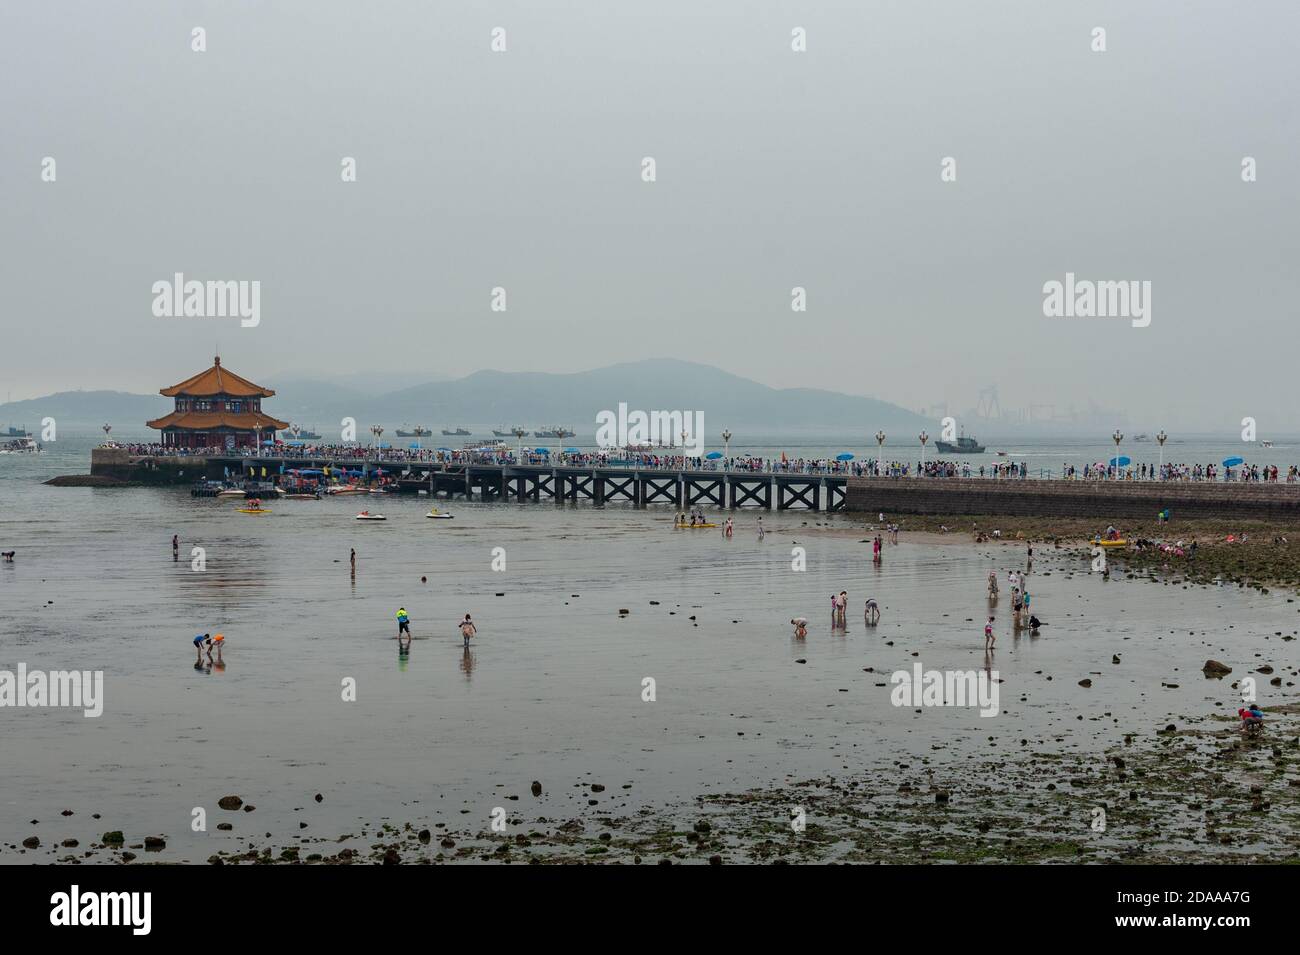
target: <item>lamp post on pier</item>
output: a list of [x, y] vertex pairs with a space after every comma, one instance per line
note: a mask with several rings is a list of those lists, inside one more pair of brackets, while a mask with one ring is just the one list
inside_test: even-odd
[[1119, 480], [1120, 467], [1119, 460], [1119, 448], [1124, 436], [1117, 428], [1112, 436], [1115, 446], [1115, 456], [1114, 460], [1115, 474], [1115, 479]]
[[924, 451], [929, 438], [928, 433], [924, 430], [917, 436], [921, 444], [921, 472], [919, 472], [917, 476], [919, 477], [923, 476], [924, 458]]
[[882, 430], [878, 430], [875, 436], [878, 446], [878, 453], [876, 461], [876, 475], [879, 476], [881, 472], [881, 459], [883, 455], [883, 443], [885, 442], [886, 436]]
[[522, 438], [528, 433], [524, 429], [516, 427], [512, 430], [517, 439], [517, 463], [522, 463]]
[[1163, 447], [1168, 437], [1163, 429], [1155, 436], [1160, 448], [1159, 457], [1159, 465], [1158, 478], [1163, 480]]

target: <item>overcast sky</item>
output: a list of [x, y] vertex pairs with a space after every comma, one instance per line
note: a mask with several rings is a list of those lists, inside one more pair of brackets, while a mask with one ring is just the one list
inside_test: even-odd
[[[954, 412], [975, 406], [980, 387], [997, 384], [1003, 406], [1100, 404], [1172, 428], [1221, 428], [1255, 415], [1263, 432], [1300, 431], [1295, 390], [1300, 280], [1300, 3], [1277, 2], [1015, 2], [654, 0], [451, 2], [5, 0], [0, 6], [0, 399], [81, 387], [150, 392], [198, 372], [218, 346], [230, 368], [274, 387], [277, 378], [388, 371], [395, 387], [480, 369], [571, 371], [662, 354], [704, 361], [776, 386], [810, 385], [875, 396], [915, 409], [947, 401]], [[261, 281], [261, 325], [242, 329], [237, 319], [155, 318], [151, 285], [179, 271], [188, 278]], [[1151, 281], [1151, 321], [1045, 318], [1042, 285], [1070, 270], [1082, 279]], [[807, 288], [808, 312], [791, 312], [791, 287]], [[492, 287], [506, 288], [508, 311], [489, 310]], [[356, 157], [357, 182], [341, 182], [342, 157]], [[956, 158], [957, 182], [939, 180], [944, 156]], [[1258, 182], [1241, 181], [1244, 156], [1256, 158]], [[491, 52], [492, 28], [505, 28], [507, 52]], [[191, 51], [192, 28], [205, 28], [207, 52]], [[791, 51], [793, 28], [807, 30], [807, 52]], [[655, 158], [657, 182], [643, 182], [641, 160]], [[56, 159], [56, 182], [41, 181], [45, 156]], [[1091, 51], [1096, 26], [1105, 27], [1107, 52]]]

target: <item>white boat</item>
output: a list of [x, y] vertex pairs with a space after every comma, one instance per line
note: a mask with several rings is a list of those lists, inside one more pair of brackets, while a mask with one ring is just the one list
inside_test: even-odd
[[453, 515], [446, 513], [439, 512], [436, 508], [430, 510], [430, 512], [426, 514], [426, 518], [433, 519], [453, 519]]
[[372, 514], [368, 511], [361, 511], [355, 518], [355, 520], [362, 521], [385, 521], [386, 517], [382, 515]]
[[235, 489], [223, 489], [216, 494], [217, 498], [228, 498], [233, 497], [244, 498], [246, 495], [243, 490]]
[[1271, 440], [1261, 440], [1260, 444], [1262, 448], [1273, 448], [1274, 444]]
[[25, 438], [6, 442], [4, 445], [0, 446], [0, 454], [42, 453], [43, 449], [32, 437]]

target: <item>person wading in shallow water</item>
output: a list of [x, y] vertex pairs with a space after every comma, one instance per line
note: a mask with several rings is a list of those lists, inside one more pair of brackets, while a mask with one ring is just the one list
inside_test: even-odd
[[179, 546], [179, 542], [178, 535], [173, 535], [172, 542], [173, 557], [174, 561], [178, 560]]
[[468, 649], [470, 638], [476, 635], [476, 628], [471, 619], [471, 615], [467, 613], [459, 625], [463, 638], [464, 649]]
[[409, 627], [410, 619], [404, 607], [400, 607], [396, 613], [396, 618], [399, 626], [398, 635], [399, 641], [404, 633], [409, 637], [410, 633]]

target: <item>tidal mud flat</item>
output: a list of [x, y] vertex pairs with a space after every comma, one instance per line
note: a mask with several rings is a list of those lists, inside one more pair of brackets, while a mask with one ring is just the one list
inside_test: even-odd
[[[546, 786], [536, 780], [527, 792], [503, 795], [504, 832], [421, 818], [381, 820], [339, 836], [241, 834], [259, 827], [240, 797], [224, 796], [218, 824], [243, 845], [220, 849], [206, 860], [213, 865], [524, 863], [528, 864], [937, 863], [1095, 863], [1300, 862], [1300, 704], [1269, 707], [1266, 731], [1244, 736], [1232, 718], [1216, 716], [1126, 734], [1122, 744], [1097, 753], [1041, 753], [1028, 738], [1014, 754], [971, 755], [962, 760], [903, 757], [872, 772], [787, 782], [783, 785], [701, 797], [692, 804], [628, 813], [605, 807], [562, 819], [546, 814]], [[128, 843], [122, 832], [110, 831], [85, 849], [67, 843], [44, 850], [50, 861], [77, 864], [146, 863], [166, 842], [162, 836]], [[602, 783], [578, 783], [598, 804], [607, 789]], [[30, 839], [21, 852], [40, 852]]]
[[[419, 536], [355, 529], [347, 505], [318, 501], [255, 524], [225, 522], [218, 504], [184, 498], [182, 536], [241, 559], [197, 575], [171, 560], [167, 520], [142, 511], [134, 534], [141, 538], [104, 575], [77, 575], [87, 528], [67, 529], [65, 552], [27, 546], [13, 576], [19, 659], [51, 668], [75, 656], [108, 668], [105, 717], [17, 713], [0, 862], [327, 864], [495, 862], [836, 862], [1292, 860], [1296, 852], [1296, 606], [1285, 593], [1189, 582], [1181, 573], [1090, 575], [1086, 548], [1036, 544], [1031, 579], [1042, 634], [1012, 633], [1008, 607], [986, 604], [984, 575], [1024, 566], [1025, 546], [1004, 523], [1002, 539], [974, 545], [966, 533], [918, 532], [911, 520], [874, 567], [860, 516], [764, 515], [764, 541], [742, 512], [735, 539], [672, 530], [667, 513], [461, 505], [453, 536], [420, 522], [420, 502], [408, 502]], [[987, 610], [996, 614], [1003, 715], [987, 720], [969, 712], [891, 706], [889, 674], [907, 668], [984, 669], [980, 629]], [[219, 619], [232, 642], [225, 672], [201, 675], [176, 620]], [[1269, 725], [1257, 739], [1235, 733], [1238, 679], [1257, 678]], [[414, 612], [419, 637], [409, 659], [396, 658], [388, 617], [400, 601]], [[482, 640], [463, 656], [458, 638], [428, 629], [469, 609], [481, 623]], [[360, 541], [357, 576], [335, 559], [306, 568], [297, 555], [339, 553], [339, 541]], [[494, 576], [471, 560], [504, 540], [511, 548], [511, 574]], [[145, 595], [162, 609], [143, 621], [111, 613], [124, 594]], [[842, 588], [854, 598], [848, 628], [827, 627], [826, 599]], [[338, 703], [339, 675], [355, 676], [362, 691], [355, 709]], [[866, 595], [879, 599], [884, 619], [865, 628], [859, 610]], [[1222, 681], [1200, 673], [1207, 657], [1226, 661], [1234, 671]], [[652, 707], [639, 698], [644, 674], [657, 676], [660, 697]], [[792, 614], [812, 619], [807, 640], [791, 638]], [[193, 806], [207, 807], [207, 832], [188, 831]], [[807, 549], [807, 572], [791, 571], [792, 547]], [[390, 526], [402, 527], [404, 501], [391, 503]], [[549, 570], [560, 560], [570, 573], [559, 585]], [[159, 492], [125, 491], [147, 507]], [[504, 832], [490, 825], [499, 806]], [[93, 628], [65, 626], [87, 616]]]

